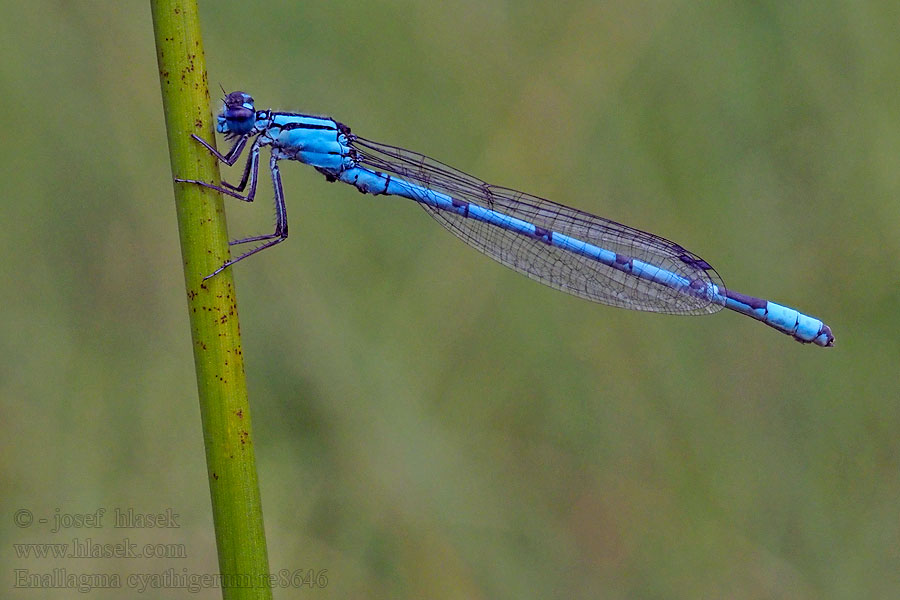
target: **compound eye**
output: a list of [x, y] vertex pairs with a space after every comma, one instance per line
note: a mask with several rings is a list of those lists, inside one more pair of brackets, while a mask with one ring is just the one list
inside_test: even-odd
[[251, 119], [256, 115], [253, 110], [240, 105], [239, 107], [228, 107], [223, 113], [226, 119], [231, 120], [239, 121]]

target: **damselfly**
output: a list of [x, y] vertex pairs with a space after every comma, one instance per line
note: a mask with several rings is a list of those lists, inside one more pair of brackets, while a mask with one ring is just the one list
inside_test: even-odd
[[243, 259], [284, 240], [289, 233], [278, 162], [291, 159], [312, 166], [332, 182], [339, 181], [355, 186], [361, 193], [398, 196], [414, 200], [451, 233], [498, 262], [548, 286], [596, 302], [629, 309], [687, 315], [710, 314], [726, 308], [754, 318], [801, 342], [830, 347], [835, 343], [831, 330], [823, 322], [783, 305], [728, 290], [717, 272], [702, 258], [667, 239], [525, 193], [487, 183], [433, 159], [405, 149], [368, 140], [352, 133], [349, 127], [330, 118], [294, 113], [255, 109], [252, 97], [239, 90], [226, 95], [216, 130], [237, 142], [224, 156], [197, 135], [192, 136], [221, 161], [231, 166], [237, 161], [249, 140], [253, 139], [240, 183], [220, 185], [182, 178], [175, 181], [201, 185], [251, 203], [256, 193], [261, 147], [268, 146], [271, 151], [269, 165], [274, 185], [276, 215], [275, 232], [231, 241], [232, 246], [260, 241], [259, 245], [224, 263], [207, 278]]

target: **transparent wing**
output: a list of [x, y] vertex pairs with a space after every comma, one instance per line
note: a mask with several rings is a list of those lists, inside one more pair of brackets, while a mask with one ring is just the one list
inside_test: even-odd
[[[664, 238], [528, 194], [487, 183], [433, 159], [408, 150], [351, 136], [351, 146], [357, 150], [359, 165], [389, 174], [460, 200], [473, 203], [523, 220], [545, 229], [563, 234], [670, 271], [690, 280], [717, 285], [723, 295], [726, 287], [719, 275], [707, 262], [679, 245]], [[596, 260], [555, 247], [531, 236], [524, 235], [419, 202], [421, 206], [443, 226], [471, 246], [506, 266], [546, 285], [595, 302], [630, 309], [675, 314], [709, 314], [720, 310], [723, 306], [698, 295], [684, 294], [672, 288], [610, 267]]]

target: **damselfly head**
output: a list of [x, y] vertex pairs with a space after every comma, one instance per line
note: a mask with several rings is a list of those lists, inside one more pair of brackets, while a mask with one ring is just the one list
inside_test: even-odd
[[255, 122], [255, 111], [253, 97], [239, 90], [225, 95], [222, 112], [218, 116], [218, 124], [217, 129], [220, 133], [242, 135], [251, 131]]

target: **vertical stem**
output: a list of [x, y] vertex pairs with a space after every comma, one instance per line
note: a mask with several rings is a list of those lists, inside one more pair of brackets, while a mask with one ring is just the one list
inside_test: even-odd
[[[236, 298], [231, 268], [205, 282], [201, 280], [229, 257], [222, 196], [201, 186], [175, 183], [175, 199], [183, 263], [213, 514], [224, 598], [272, 598], [267, 575], [269, 571], [241, 346]], [[150, 0], [172, 170], [177, 177], [219, 182], [219, 170], [216, 160], [189, 136], [192, 132], [214, 142], [204, 55], [195, 0]]]

